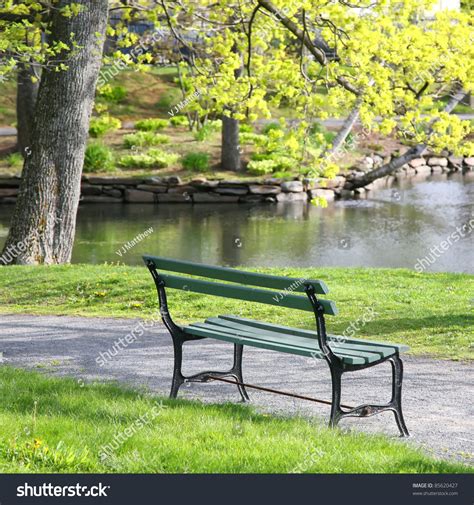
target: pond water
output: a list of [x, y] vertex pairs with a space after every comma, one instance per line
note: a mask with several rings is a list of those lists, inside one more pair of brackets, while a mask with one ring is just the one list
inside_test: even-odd
[[[340, 200], [329, 204], [328, 208], [323, 209], [302, 203], [244, 205], [240, 204], [217, 204], [121, 205], [85, 205], [80, 207], [73, 259], [75, 263], [123, 262], [129, 264], [141, 264], [141, 254], [146, 253], [213, 264], [233, 266], [349, 266], [414, 268], [420, 258], [428, 256], [427, 271], [474, 272], [474, 257], [473, 253], [474, 233], [464, 233], [465, 237], [455, 241], [444, 252], [439, 246], [460, 226], [467, 225], [474, 216], [474, 177], [472, 172], [466, 175], [436, 176], [423, 182], [405, 182], [395, 187], [369, 193], [370, 198], [357, 200]], [[4, 242], [13, 205], [2, 205], [0, 209], [0, 247]], [[148, 237], [120, 256], [115, 252], [152, 226], [153, 231]], [[439, 251], [437, 261], [431, 262], [430, 249], [437, 246]]]

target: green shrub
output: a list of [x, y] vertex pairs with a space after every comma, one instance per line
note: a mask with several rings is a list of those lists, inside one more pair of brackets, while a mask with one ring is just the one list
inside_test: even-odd
[[167, 119], [152, 118], [146, 119], [135, 122], [135, 127], [137, 130], [151, 132], [155, 132], [161, 130], [165, 128], [169, 125], [169, 121]]
[[267, 124], [263, 127], [262, 132], [264, 134], [268, 134], [270, 131], [275, 130], [282, 130], [282, 125], [281, 127], [280, 123], [274, 122], [272, 122]]
[[270, 160], [272, 159], [272, 154], [268, 153], [255, 153], [251, 155], [251, 160], [255, 161]]
[[321, 146], [323, 144], [331, 144], [336, 136], [336, 134], [327, 130], [323, 125], [317, 122], [314, 122], [309, 129], [309, 139], [313, 145]]
[[200, 142], [203, 142], [209, 139], [209, 138], [214, 132], [214, 131], [210, 125], [206, 124], [199, 129], [199, 130], [194, 133], [194, 139]]
[[295, 158], [282, 154], [278, 152], [273, 153], [254, 153], [251, 157], [251, 161], [264, 161], [271, 160], [274, 164], [274, 170], [285, 171], [292, 171], [299, 162]]
[[24, 161], [23, 157], [20, 153], [16, 152], [9, 155], [6, 160], [9, 167], [15, 168], [19, 168], [23, 165], [23, 161]]
[[160, 134], [156, 134], [150, 130], [145, 132], [140, 132], [129, 134], [124, 136], [124, 143], [125, 147], [130, 148], [136, 146], [138, 147], [155, 146], [169, 143], [170, 138], [166, 135]]
[[298, 161], [294, 158], [277, 153], [254, 153], [252, 156], [247, 168], [250, 173], [254, 175], [263, 175], [276, 172], [281, 173], [288, 174], [298, 166]]
[[97, 138], [104, 135], [109, 132], [119, 129], [122, 125], [120, 119], [112, 117], [108, 115], [103, 115], [103, 116], [91, 118], [89, 130], [89, 133], [91, 137]]
[[167, 152], [157, 149], [150, 149], [147, 153], [132, 155], [126, 155], [121, 157], [119, 161], [120, 166], [128, 168], [165, 168], [177, 162], [180, 157], [176, 154]]
[[189, 123], [187, 117], [183, 115], [176, 115], [178, 116], [173, 116], [169, 121], [171, 125], [175, 127], [188, 126]]
[[125, 87], [120, 85], [114, 86], [109, 85], [111, 84], [105, 84], [98, 92], [99, 96], [108, 101], [113, 103], [117, 103], [123, 100], [127, 95], [127, 91]]
[[240, 143], [243, 144], [248, 144], [260, 146], [264, 146], [267, 140], [265, 136], [260, 134], [249, 132], [243, 132], [241, 133], [240, 134]]
[[250, 125], [245, 123], [242, 123], [239, 125], [239, 129], [240, 133], [252, 133], [253, 131], [253, 127]]
[[87, 146], [84, 161], [84, 172], [88, 173], [92, 172], [109, 171], [114, 170], [114, 158], [112, 150], [108, 147], [99, 143], [92, 143]]
[[214, 131], [220, 131], [222, 127], [222, 120], [220, 119], [212, 119], [214, 120], [209, 120], [207, 124], [211, 126], [210, 127], [214, 129]]
[[272, 158], [276, 163], [276, 170], [281, 171], [289, 171], [294, 170], [295, 166], [299, 163], [296, 159], [289, 156], [279, 155], [273, 155]]
[[277, 168], [277, 161], [270, 159], [266, 159], [264, 160], [251, 160], [248, 164], [247, 169], [250, 174], [255, 175], [264, 175], [273, 173]]
[[204, 124], [194, 135], [195, 140], [202, 142], [207, 140], [211, 137], [213, 133], [218, 132], [222, 127], [222, 120], [211, 120]]
[[209, 163], [210, 159], [210, 155], [206, 153], [196, 152], [186, 154], [182, 160], [182, 165], [184, 169], [199, 172], [207, 172], [210, 168]]

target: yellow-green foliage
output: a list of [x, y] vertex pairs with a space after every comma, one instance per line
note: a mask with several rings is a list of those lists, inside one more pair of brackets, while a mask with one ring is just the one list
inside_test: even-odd
[[141, 131], [136, 133], [130, 134], [124, 136], [124, 145], [128, 148], [150, 146], [154, 146], [169, 143], [169, 136], [161, 134], [156, 134], [151, 131]]
[[[445, 104], [440, 100], [450, 93], [456, 83], [467, 92], [474, 92], [474, 66], [473, 17], [469, 11], [444, 11], [428, 16], [435, 0], [355, 0], [351, 2], [319, 0], [280, 0], [239, 2], [226, 0], [183, 0], [179, 2], [153, 2], [138, 0], [140, 9], [123, 9], [120, 22], [108, 28], [107, 35], [116, 38], [119, 48], [140, 48], [133, 57], [119, 50], [104, 58], [106, 63], [146, 70], [153, 56], [141, 48], [141, 35], [128, 31], [130, 21], [147, 18], [168, 31], [168, 38], [191, 29], [198, 34], [197, 42], [183, 42], [196, 46], [194, 68], [190, 68], [188, 60], [179, 62], [186, 112], [202, 118], [224, 114], [252, 123], [260, 118], [270, 118], [274, 109], [283, 106], [290, 109], [293, 117], [304, 119], [293, 135], [304, 138], [313, 118], [348, 110], [360, 100], [360, 118], [365, 127], [386, 134], [395, 133], [408, 144], [423, 142], [437, 151], [447, 148], [458, 154], [473, 154], [474, 144], [465, 140], [472, 128], [470, 123], [441, 112]], [[6, 0], [0, 8], [0, 13], [29, 15], [28, 19], [16, 22], [0, 21], [0, 51], [8, 56], [0, 64], [0, 76], [13, 72], [20, 60], [47, 63], [57, 70], [67, 70], [67, 59], [54, 57], [75, 48], [74, 35], [67, 42], [43, 41], [40, 34], [48, 32], [50, 17], [43, 3], [27, 0], [15, 2]], [[338, 59], [329, 59], [314, 46], [301, 51], [301, 35], [307, 28], [312, 35], [316, 29], [337, 52]], [[72, 3], [70, 8], [61, 10], [64, 16], [76, 16], [79, 8]], [[314, 161], [320, 154], [306, 150], [301, 154]], [[242, 19], [238, 29], [229, 20]], [[303, 144], [295, 139], [289, 149]], [[118, 7], [120, 2], [112, 0], [111, 7]]]
[[[474, 48], [467, 42], [473, 38], [473, 18], [466, 12], [447, 11], [428, 16], [434, 1], [426, 0], [331, 2], [324, 0], [274, 0], [269, 3], [279, 14], [272, 13], [256, 0], [240, 4], [223, 0], [202, 0], [198, 6], [194, 0], [185, 0], [169, 12], [175, 28], [179, 31], [184, 12], [195, 12], [209, 17], [214, 24], [212, 32], [204, 22], [201, 33], [203, 44], [197, 52], [196, 65], [198, 72], [189, 70], [187, 62], [180, 64], [188, 96], [198, 93], [197, 98], [187, 105], [187, 109], [203, 117], [210, 113], [222, 113], [252, 122], [260, 118], [269, 118], [276, 107], [291, 107], [292, 116], [305, 119], [294, 135], [304, 137], [313, 117], [326, 118], [329, 108], [333, 113], [348, 111], [361, 96], [360, 116], [365, 128], [387, 134], [394, 132], [407, 144], [424, 142], [437, 151], [446, 148], [460, 154], [473, 153], [473, 144], [464, 140], [472, 129], [469, 123], [451, 115], [441, 113], [445, 103], [441, 100], [457, 83], [467, 92], [474, 90]], [[281, 20], [286, 17], [290, 19], [300, 31], [304, 31], [303, 16], [310, 31], [317, 27], [326, 41], [332, 46], [337, 39], [337, 60], [318, 61], [307, 49], [300, 55], [300, 42]], [[252, 20], [250, 41], [244, 31], [224, 23], [237, 14], [241, 19]], [[335, 171], [332, 163], [316, 167], [328, 175]], [[315, 161], [321, 153], [305, 151], [305, 156]], [[296, 148], [296, 138], [289, 149]], [[220, 23], [220, 29], [215, 29], [215, 23]], [[239, 72], [244, 61], [244, 72]]]
[[130, 168], [165, 168], [177, 162], [179, 158], [179, 156], [173, 153], [168, 153], [158, 149], [150, 149], [148, 152], [139, 154], [134, 154], [122, 156], [119, 161], [119, 166]]
[[121, 121], [117, 118], [112, 117], [107, 114], [105, 114], [99, 117], [95, 117], [91, 118], [90, 124], [89, 131], [90, 136], [96, 138], [104, 135], [109, 132], [114, 131], [121, 128]]
[[169, 125], [169, 121], [165, 119], [153, 118], [149, 118], [151, 119], [147, 119], [141, 120], [136, 122], [135, 127], [137, 130], [144, 131], [150, 131], [155, 132], [161, 130], [165, 128]]

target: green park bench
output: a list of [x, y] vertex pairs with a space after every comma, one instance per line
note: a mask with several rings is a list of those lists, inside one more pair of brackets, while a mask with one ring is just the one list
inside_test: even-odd
[[[218, 380], [235, 383], [243, 400], [249, 400], [245, 386], [274, 391], [244, 384], [242, 373], [242, 355], [244, 345], [324, 360], [328, 363], [332, 381], [332, 401], [318, 401], [332, 405], [329, 426], [335, 426], [344, 417], [367, 417], [385, 411], [393, 411], [401, 436], [410, 436], [403, 418], [401, 400], [403, 369], [400, 353], [409, 350], [407, 346], [330, 335], [326, 334], [325, 315], [335, 316], [338, 312], [333, 302], [316, 296], [328, 294], [328, 288], [323, 281], [275, 276], [146, 255], [143, 258], [153, 277], [157, 288], [162, 319], [172, 337], [174, 349], [174, 369], [170, 397], [175, 399], [181, 384], [188, 382], [203, 382]], [[166, 288], [183, 290], [191, 292], [314, 312], [316, 323], [316, 331], [305, 330], [229, 315], [219, 315], [185, 326], [175, 324], [168, 310]], [[342, 374], [372, 367], [389, 360], [392, 367], [392, 396], [389, 403], [380, 405], [363, 405], [353, 408], [341, 404], [341, 380]], [[205, 372], [186, 377], [182, 374], [182, 347], [184, 342], [209, 338], [234, 343], [234, 364], [229, 371]], [[179, 273], [201, 278], [181, 276], [163, 272]]]

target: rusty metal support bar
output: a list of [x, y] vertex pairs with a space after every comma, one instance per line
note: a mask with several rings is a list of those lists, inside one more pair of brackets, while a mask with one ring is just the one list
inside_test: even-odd
[[[332, 405], [332, 402], [328, 401], [291, 393], [273, 389], [260, 386], [253, 385], [219, 377], [213, 376], [209, 376], [209, 379], [213, 380], [220, 381], [239, 386], [244, 386], [244, 387], [281, 395], [304, 400], [320, 403], [328, 405]], [[341, 404], [340, 406], [343, 408], [351, 409], [355, 408], [350, 406]]]

